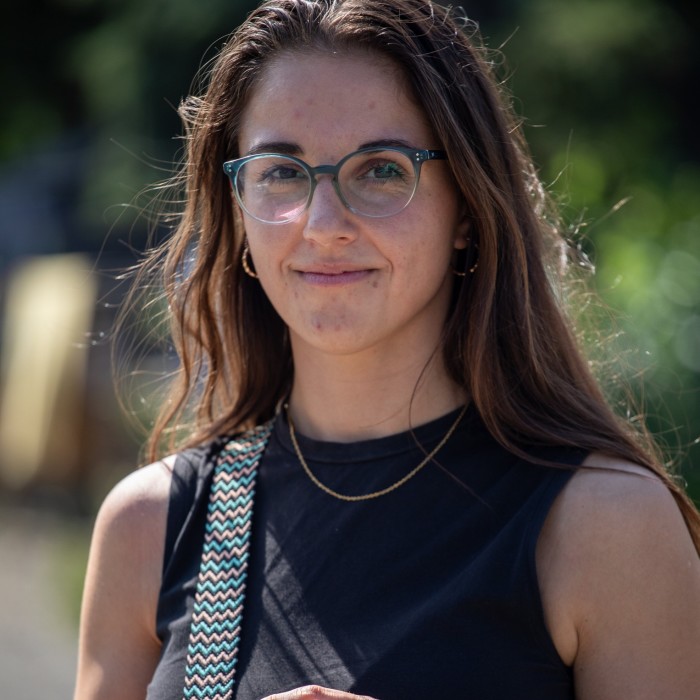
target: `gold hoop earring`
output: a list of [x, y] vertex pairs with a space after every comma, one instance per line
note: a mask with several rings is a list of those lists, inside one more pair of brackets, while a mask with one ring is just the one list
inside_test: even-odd
[[[452, 273], [456, 276], [462, 278], [467, 277], [468, 274], [473, 274], [478, 266], [478, 258], [475, 263], [465, 271], [457, 270], [453, 265], [451, 268]], [[478, 244], [474, 244], [474, 251], [478, 254]], [[469, 244], [469, 240], [467, 240], [467, 244]]]
[[248, 242], [246, 237], [244, 244], [244, 247], [242, 252], [241, 261], [242, 266], [246, 274], [251, 278], [258, 279], [258, 276], [254, 270], [251, 266], [248, 260], [250, 254]]

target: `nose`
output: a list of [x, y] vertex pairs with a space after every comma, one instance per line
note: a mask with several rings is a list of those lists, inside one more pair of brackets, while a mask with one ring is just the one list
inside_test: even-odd
[[342, 202], [331, 177], [323, 175], [317, 177], [317, 183], [313, 193], [312, 198], [306, 213], [306, 219], [304, 227], [304, 238], [320, 245], [327, 246], [339, 243], [349, 243], [357, 237], [356, 223], [352, 214]]

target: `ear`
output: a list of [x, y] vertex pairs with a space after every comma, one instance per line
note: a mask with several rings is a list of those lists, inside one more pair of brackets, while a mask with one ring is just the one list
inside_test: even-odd
[[453, 247], [457, 250], [462, 250], [467, 248], [469, 241], [469, 234], [471, 226], [471, 222], [468, 216], [465, 203], [462, 203], [460, 214], [453, 238]]

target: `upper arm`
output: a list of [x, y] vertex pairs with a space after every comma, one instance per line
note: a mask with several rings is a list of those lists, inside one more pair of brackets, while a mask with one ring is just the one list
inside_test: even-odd
[[659, 479], [637, 468], [621, 465], [625, 473], [589, 470], [580, 470], [557, 500], [546, 523], [537, 557], [546, 615], [555, 642], [573, 664], [577, 699], [614, 700], [628, 697], [637, 699], [671, 697], [677, 700], [696, 698], [700, 687], [700, 560], [681, 514], [671, 494]]
[[157, 662], [160, 648], [155, 629], [158, 596], [160, 588], [171, 470], [168, 464], [160, 462], [136, 471], [118, 484], [107, 496], [98, 513], [93, 532], [82, 603], [78, 671], [75, 698], [79, 700], [143, 699]]

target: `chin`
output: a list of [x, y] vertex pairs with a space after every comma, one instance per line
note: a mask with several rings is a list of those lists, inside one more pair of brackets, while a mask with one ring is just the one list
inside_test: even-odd
[[340, 327], [336, 324], [328, 324], [327, 328], [322, 326], [307, 329], [302, 333], [290, 332], [293, 345], [302, 346], [317, 352], [335, 356], [342, 356], [353, 355], [369, 348], [374, 344], [354, 327]]

